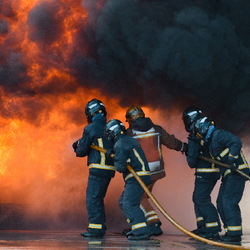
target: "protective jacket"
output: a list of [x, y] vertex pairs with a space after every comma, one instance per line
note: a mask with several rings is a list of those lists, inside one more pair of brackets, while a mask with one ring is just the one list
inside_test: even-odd
[[106, 158], [104, 153], [101, 152], [90, 147], [92, 143], [93, 144], [108, 150], [113, 148], [113, 143], [107, 139], [108, 138], [104, 135], [105, 131], [106, 121], [106, 117], [102, 116], [97, 118], [85, 127], [82, 137], [78, 141], [77, 147], [75, 151], [77, 157], [81, 157], [88, 156], [88, 160], [87, 165], [88, 165], [90, 174], [103, 176], [110, 177], [114, 177], [115, 173], [114, 160], [110, 157]]
[[[242, 236], [242, 222], [241, 213], [239, 205], [241, 199], [244, 191], [246, 179], [236, 172], [231, 172], [231, 170], [224, 167], [220, 167], [222, 175], [222, 180], [217, 199], [217, 206], [219, 213], [224, 225], [225, 232], [230, 236]], [[249, 175], [249, 168], [247, 163], [241, 150], [242, 144], [240, 139], [236, 136], [227, 131], [215, 128], [208, 140], [210, 153], [213, 158], [229, 165], [233, 163], [237, 165], [238, 169], [245, 173]]]
[[137, 182], [137, 181], [129, 171], [127, 168], [127, 162], [141, 178], [144, 182], [147, 185], [151, 183], [151, 175], [149, 169], [148, 163], [144, 153], [139, 143], [133, 138], [124, 133], [117, 136], [114, 141], [114, 148], [115, 156], [114, 158], [115, 168], [118, 172], [123, 173], [123, 177], [126, 183], [127, 182]]
[[199, 139], [192, 134], [190, 134], [188, 138], [188, 144], [187, 161], [190, 168], [196, 168], [195, 176], [196, 175], [197, 177], [197, 175], [210, 180], [216, 180], [220, 179], [220, 171], [219, 166], [209, 162], [199, 159], [199, 155], [202, 155], [208, 158], [211, 158], [208, 148], [208, 147], [204, 141]]
[[145, 217], [141, 209], [139, 208], [141, 199], [144, 192], [143, 188], [140, 185], [134, 177], [127, 168], [127, 162], [140, 177], [145, 184], [145, 185], [149, 185], [151, 182], [151, 176], [146, 158], [144, 153], [139, 143], [133, 138], [124, 133], [116, 136], [114, 142], [114, 148], [115, 158], [114, 156], [115, 167], [117, 171], [123, 173], [123, 177], [125, 181], [125, 188], [119, 200], [119, 204], [132, 230], [132, 234], [136, 235], [149, 234], [149, 232]]
[[162, 150], [161, 146], [162, 144], [170, 149], [174, 149], [174, 150], [183, 152], [187, 151], [187, 144], [180, 141], [175, 136], [168, 133], [160, 126], [153, 123], [150, 118], [139, 118], [131, 122], [130, 126], [127, 130], [127, 135], [134, 137], [140, 144], [145, 154], [148, 161], [151, 174], [152, 181], [163, 178], [166, 174], [165, 175], [164, 162], [162, 156]]
[[[209, 139], [209, 150], [212, 157], [213, 158], [217, 160], [230, 165], [230, 164], [235, 163], [238, 167], [238, 169], [246, 173], [247, 174], [249, 174], [249, 168], [244, 156], [241, 150], [242, 146], [241, 140], [236, 136], [229, 132], [221, 129], [215, 128], [215, 129], [212, 133]], [[231, 170], [224, 167], [220, 167], [220, 170], [223, 177], [225, 177], [232, 172], [231, 171]]]
[[208, 148], [204, 141], [199, 139], [192, 134], [190, 134], [188, 138], [188, 144], [187, 161], [190, 168], [195, 168], [195, 175], [196, 175], [193, 195], [193, 199], [197, 223], [197, 227], [202, 229], [204, 233], [216, 233], [221, 231], [220, 221], [217, 210], [211, 201], [211, 193], [216, 185], [217, 181], [220, 177], [220, 171], [217, 165], [208, 162], [198, 158], [200, 154], [201, 154], [211, 159]]

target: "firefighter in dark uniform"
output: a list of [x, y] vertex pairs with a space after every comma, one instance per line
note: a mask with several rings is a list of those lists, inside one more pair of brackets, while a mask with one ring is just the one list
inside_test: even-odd
[[239, 203], [242, 197], [245, 186], [246, 178], [237, 173], [236, 168], [249, 175], [249, 167], [241, 150], [242, 146], [241, 140], [233, 134], [227, 131], [214, 127], [212, 122], [206, 116], [195, 121], [194, 132], [197, 137], [206, 141], [207, 142], [210, 154], [213, 158], [224, 163], [228, 164], [231, 168], [220, 167], [222, 178], [222, 180], [217, 200], [217, 206], [226, 234], [220, 237], [222, 242], [240, 242], [242, 233], [242, 221]]
[[126, 234], [129, 240], [149, 240], [149, 231], [145, 217], [141, 209], [139, 208], [142, 195], [143, 195], [144, 191], [143, 189], [134, 177], [127, 168], [127, 163], [131, 166], [146, 185], [149, 185], [151, 182], [151, 177], [147, 160], [143, 151], [139, 143], [135, 139], [131, 137], [126, 135], [126, 130], [124, 126], [120, 121], [115, 119], [111, 119], [106, 126], [106, 132], [110, 140], [114, 142], [114, 151], [115, 155], [114, 157], [115, 169], [119, 172], [123, 173], [123, 177], [125, 182], [125, 189], [120, 197], [119, 202], [120, 207], [126, 218], [132, 230]]
[[193, 199], [194, 207], [197, 223], [197, 229], [192, 231], [194, 233], [202, 237], [209, 239], [218, 240], [219, 238], [219, 232], [221, 231], [221, 227], [219, 218], [218, 213], [216, 208], [211, 201], [211, 194], [217, 182], [220, 178], [220, 171], [217, 165], [207, 162], [198, 158], [201, 153], [206, 157], [211, 158], [208, 149], [204, 140], [199, 139], [194, 135], [193, 130], [193, 125], [196, 120], [204, 116], [199, 108], [193, 106], [189, 106], [183, 113], [183, 119], [186, 131], [189, 132], [188, 141], [188, 151], [186, 155], [188, 164], [190, 168], [195, 168], [195, 182], [194, 186]]
[[[131, 136], [137, 140], [140, 144], [146, 156], [149, 166], [151, 174], [151, 178], [152, 182], [147, 188], [152, 192], [153, 187], [157, 180], [158, 180], [166, 176], [165, 172], [163, 159], [162, 154], [162, 145], [166, 146], [167, 148], [182, 152], [187, 152], [187, 144], [178, 140], [175, 136], [168, 133], [160, 126], [153, 123], [151, 119], [145, 116], [145, 114], [141, 108], [133, 105], [127, 110], [126, 115], [126, 120], [129, 124], [129, 128], [127, 130], [127, 135]], [[149, 202], [149, 198], [146, 193], [144, 193], [141, 202], [140, 207], [144, 213], [150, 230], [150, 235], [160, 235], [163, 233], [160, 227], [161, 226], [161, 222], [157, 214]]]
[[105, 215], [104, 200], [111, 178], [113, 178], [115, 174], [115, 169], [113, 159], [109, 157], [106, 158], [105, 154], [90, 147], [93, 144], [105, 149], [109, 149], [113, 148], [113, 143], [107, 139], [105, 134], [106, 118], [107, 113], [105, 107], [102, 102], [96, 99], [93, 99], [87, 103], [85, 110], [86, 115], [89, 124], [85, 127], [81, 138], [73, 144], [73, 147], [77, 157], [83, 157], [88, 156], [88, 160], [87, 164], [89, 169], [88, 183], [86, 193], [86, 202], [89, 220], [88, 230], [80, 235], [87, 237], [101, 237], [105, 234], [106, 228]]

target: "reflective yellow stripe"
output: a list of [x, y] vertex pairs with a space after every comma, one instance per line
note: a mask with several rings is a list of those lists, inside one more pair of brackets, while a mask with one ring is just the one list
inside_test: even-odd
[[141, 164], [142, 166], [142, 170], [145, 171], [145, 164], [143, 160], [142, 160], [140, 156], [136, 150], [137, 149], [133, 149], [133, 151], [138, 160]]
[[242, 164], [244, 165], [239, 165], [238, 169], [241, 169], [239, 170], [246, 168], [248, 168], [248, 165]]
[[89, 167], [89, 169], [94, 168], [107, 170], [111, 170], [115, 171], [115, 167], [113, 166], [106, 165], [96, 164], [90, 164]]
[[140, 208], [143, 212], [145, 216], [146, 212], [146, 211], [142, 205], [140, 205]]
[[157, 135], [159, 135], [159, 133], [153, 133], [149, 132], [151, 133], [140, 134], [140, 135], [133, 136], [133, 138], [145, 138]]
[[196, 218], [197, 222], [204, 220], [203, 217], [198, 217]]
[[212, 172], [219, 172], [221, 171], [217, 168], [197, 168], [196, 171], [197, 172], [211, 173]]
[[90, 223], [88, 227], [94, 229], [102, 229], [102, 224], [96, 224]]
[[[248, 164], [244, 156], [242, 151], [240, 151], [240, 154], [242, 159], [244, 163], [244, 165], [247, 165], [248, 167]], [[240, 166], [241, 166], [241, 165], [240, 164]]]
[[211, 223], [207, 223], [205, 224], [207, 228], [208, 227], [214, 227], [218, 226], [218, 222], [215, 222]]
[[227, 227], [228, 231], [238, 231], [242, 230], [242, 227], [240, 226], [229, 226]]
[[147, 225], [144, 221], [143, 223], [139, 223], [134, 225], [130, 228], [132, 228], [132, 230], [138, 229], [143, 227], [147, 227]]
[[229, 169], [225, 171], [224, 176], [224, 178], [227, 174], [231, 173], [231, 170]]
[[149, 221], [157, 219], [158, 221], [159, 217], [157, 215], [156, 216], [152, 216], [148, 218], [147, 217], [147, 221]]
[[230, 152], [229, 155], [229, 156], [235, 159], [238, 159], [238, 154], [237, 156], [233, 156]]
[[156, 215], [156, 212], [153, 210], [145, 214], [145, 217], [149, 215]]
[[[103, 152], [99, 151], [100, 152], [101, 160], [100, 165], [105, 165], [105, 154]], [[98, 141], [98, 146], [101, 148], [103, 148], [103, 143], [102, 138], [99, 138]]]
[[[135, 172], [140, 176], [150, 175], [152, 174], [148, 171], [141, 171], [139, 172]], [[131, 174], [133, 173], [129, 174], [125, 177], [125, 181], [130, 178], [134, 176]]]
[[229, 148], [227, 148], [221, 152], [220, 155], [222, 157], [223, 157], [229, 152]]

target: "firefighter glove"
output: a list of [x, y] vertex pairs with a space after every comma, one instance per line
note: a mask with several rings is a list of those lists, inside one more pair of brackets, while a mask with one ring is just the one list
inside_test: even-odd
[[182, 142], [182, 146], [181, 151], [182, 153], [186, 153], [188, 150], [188, 144], [184, 142], [183, 144]]
[[72, 146], [74, 150], [75, 151], [76, 151], [78, 144], [78, 140], [72, 144]]
[[233, 164], [230, 164], [230, 168], [232, 173], [236, 173], [236, 171], [238, 168], [238, 167], [235, 163], [231, 163]]
[[108, 149], [107, 151], [106, 149], [105, 157], [107, 158], [111, 156], [111, 154], [115, 154], [114, 153], [113, 149]]

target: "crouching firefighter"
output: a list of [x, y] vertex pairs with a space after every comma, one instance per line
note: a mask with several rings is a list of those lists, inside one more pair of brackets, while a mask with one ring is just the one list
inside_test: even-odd
[[149, 231], [147, 223], [144, 215], [140, 208], [140, 203], [144, 190], [127, 168], [128, 163], [147, 186], [151, 183], [151, 177], [149, 168], [147, 160], [143, 151], [140, 145], [133, 137], [127, 136], [125, 127], [120, 121], [115, 119], [111, 119], [106, 126], [106, 132], [109, 140], [114, 141], [114, 154], [115, 152], [114, 160], [115, 168], [118, 172], [123, 173], [123, 177], [125, 182], [125, 189], [120, 197], [119, 202], [120, 207], [126, 218], [132, 230], [126, 234], [129, 240], [149, 240]]
[[113, 159], [110, 157], [106, 157], [104, 153], [98, 151], [89, 147], [93, 144], [105, 149], [108, 150], [113, 148], [113, 143], [107, 139], [105, 134], [106, 118], [107, 113], [104, 104], [100, 101], [96, 99], [93, 99], [88, 102], [85, 109], [85, 113], [89, 124], [85, 127], [81, 138], [73, 144], [73, 147], [77, 157], [83, 157], [88, 156], [87, 164], [89, 169], [89, 174], [86, 195], [86, 202], [89, 220], [88, 230], [80, 235], [87, 237], [101, 237], [105, 234], [106, 228], [105, 216], [104, 199], [111, 179], [115, 174], [115, 169]]
[[188, 151], [186, 155], [188, 164], [191, 169], [195, 169], [195, 179], [193, 195], [193, 199], [194, 207], [197, 223], [197, 229], [193, 230], [192, 232], [204, 238], [215, 240], [219, 240], [219, 233], [221, 230], [220, 219], [216, 208], [211, 200], [211, 194], [217, 182], [220, 178], [220, 171], [218, 166], [213, 163], [208, 162], [200, 159], [199, 157], [200, 153], [209, 158], [211, 158], [208, 148], [205, 141], [196, 137], [193, 132], [194, 121], [195, 122], [200, 118], [204, 117], [204, 116], [199, 108], [193, 106], [189, 106], [183, 113], [183, 120], [185, 127], [186, 131], [189, 132], [188, 141]]
[[[126, 113], [126, 120], [129, 124], [129, 128], [127, 130], [127, 135], [131, 136], [137, 140], [140, 144], [146, 156], [151, 174], [151, 183], [148, 187], [151, 193], [157, 180], [161, 179], [166, 176], [165, 172], [161, 146], [163, 145], [170, 149], [182, 152], [187, 152], [187, 144], [180, 141], [175, 136], [168, 133], [160, 126], [154, 124], [150, 118], [146, 117], [144, 111], [140, 107], [136, 106], [131, 106]], [[157, 236], [163, 233], [160, 227], [161, 226], [161, 222], [157, 214], [149, 202], [149, 198], [145, 192], [142, 197], [140, 207], [144, 213], [150, 230], [150, 235], [153, 235]]]
[[224, 167], [220, 167], [220, 171], [222, 176], [222, 179], [217, 200], [217, 206], [226, 234], [220, 237], [222, 242], [240, 242], [242, 234], [242, 221], [239, 203], [243, 195], [246, 178], [237, 173], [237, 168], [249, 176], [249, 167], [241, 150], [242, 146], [241, 140], [233, 134], [227, 131], [215, 127], [211, 121], [206, 116], [197, 120], [194, 125], [194, 133], [197, 137], [206, 141], [208, 145], [209, 152], [212, 158], [227, 164], [230, 166], [230, 169]]

